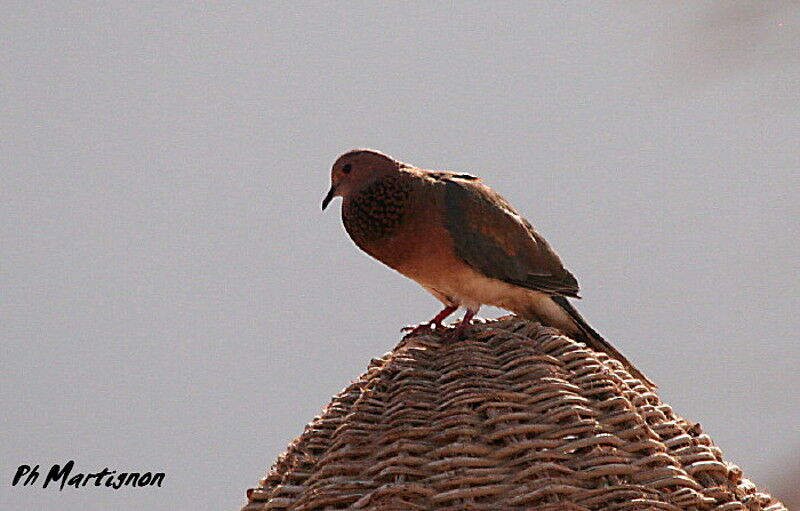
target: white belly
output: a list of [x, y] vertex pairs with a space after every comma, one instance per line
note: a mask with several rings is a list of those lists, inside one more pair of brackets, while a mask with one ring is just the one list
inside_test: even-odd
[[573, 330], [573, 323], [568, 314], [544, 293], [527, 289], [485, 276], [468, 267], [458, 272], [450, 273], [446, 279], [439, 279], [434, 283], [421, 285], [446, 305], [458, 305], [476, 311], [483, 305], [490, 305], [506, 309], [526, 318], [540, 321], [545, 324], [558, 327], [565, 331]]

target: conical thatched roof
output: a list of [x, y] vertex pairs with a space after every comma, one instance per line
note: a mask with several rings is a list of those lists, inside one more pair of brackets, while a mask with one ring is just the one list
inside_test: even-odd
[[739, 468], [724, 461], [720, 450], [698, 426], [679, 417], [618, 364], [549, 328], [515, 318], [475, 326], [469, 339], [454, 343], [440, 343], [439, 333], [404, 339], [390, 354], [371, 362], [367, 372], [341, 392], [289, 447], [255, 489], [249, 490], [245, 511], [335, 509], [392, 510], [470, 510], [474, 509], [613, 510], [784, 510], [783, 506], [743, 477]]

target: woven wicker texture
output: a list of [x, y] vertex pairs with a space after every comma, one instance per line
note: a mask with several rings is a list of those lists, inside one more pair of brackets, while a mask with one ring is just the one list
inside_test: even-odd
[[474, 326], [469, 339], [453, 343], [441, 343], [438, 332], [404, 339], [391, 353], [372, 361], [366, 373], [340, 393], [288, 448], [256, 488], [249, 490], [245, 511], [338, 509], [401, 510], [539, 509], [544, 510], [784, 510], [784, 506], [743, 478], [739, 468], [724, 461], [721, 452], [699, 427], [681, 418], [623, 369], [622, 365], [548, 328], [512, 317]]

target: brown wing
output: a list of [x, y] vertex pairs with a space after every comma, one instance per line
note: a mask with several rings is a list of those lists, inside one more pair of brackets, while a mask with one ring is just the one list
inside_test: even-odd
[[471, 176], [465, 177], [453, 174], [435, 176], [445, 187], [444, 215], [446, 227], [453, 237], [457, 255], [471, 266], [489, 277], [530, 289], [550, 294], [578, 297], [579, 286], [575, 278], [563, 265], [558, 256], [544, 239], [504, 198]]

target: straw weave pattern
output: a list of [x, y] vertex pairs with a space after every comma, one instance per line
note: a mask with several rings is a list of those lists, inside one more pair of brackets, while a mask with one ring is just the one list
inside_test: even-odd
[[699, 426], [681, 418], [618, 363], [550, 329], [515, 317], [473, 326], [468, 340], [441, 343], [442, 330], [405, 338], [392, 352], [372, 361], [366, 373], [342, 391], [286, 450], [256, 488], [248, 490], [248, 503], [242, 511], [355, 509], [362, 510], [486, 510], [519, 509], [562, 510], [761, 510], [778, 511], [786, 508], [743, 477], [739, 468], [723, 460], [721, 452]]

